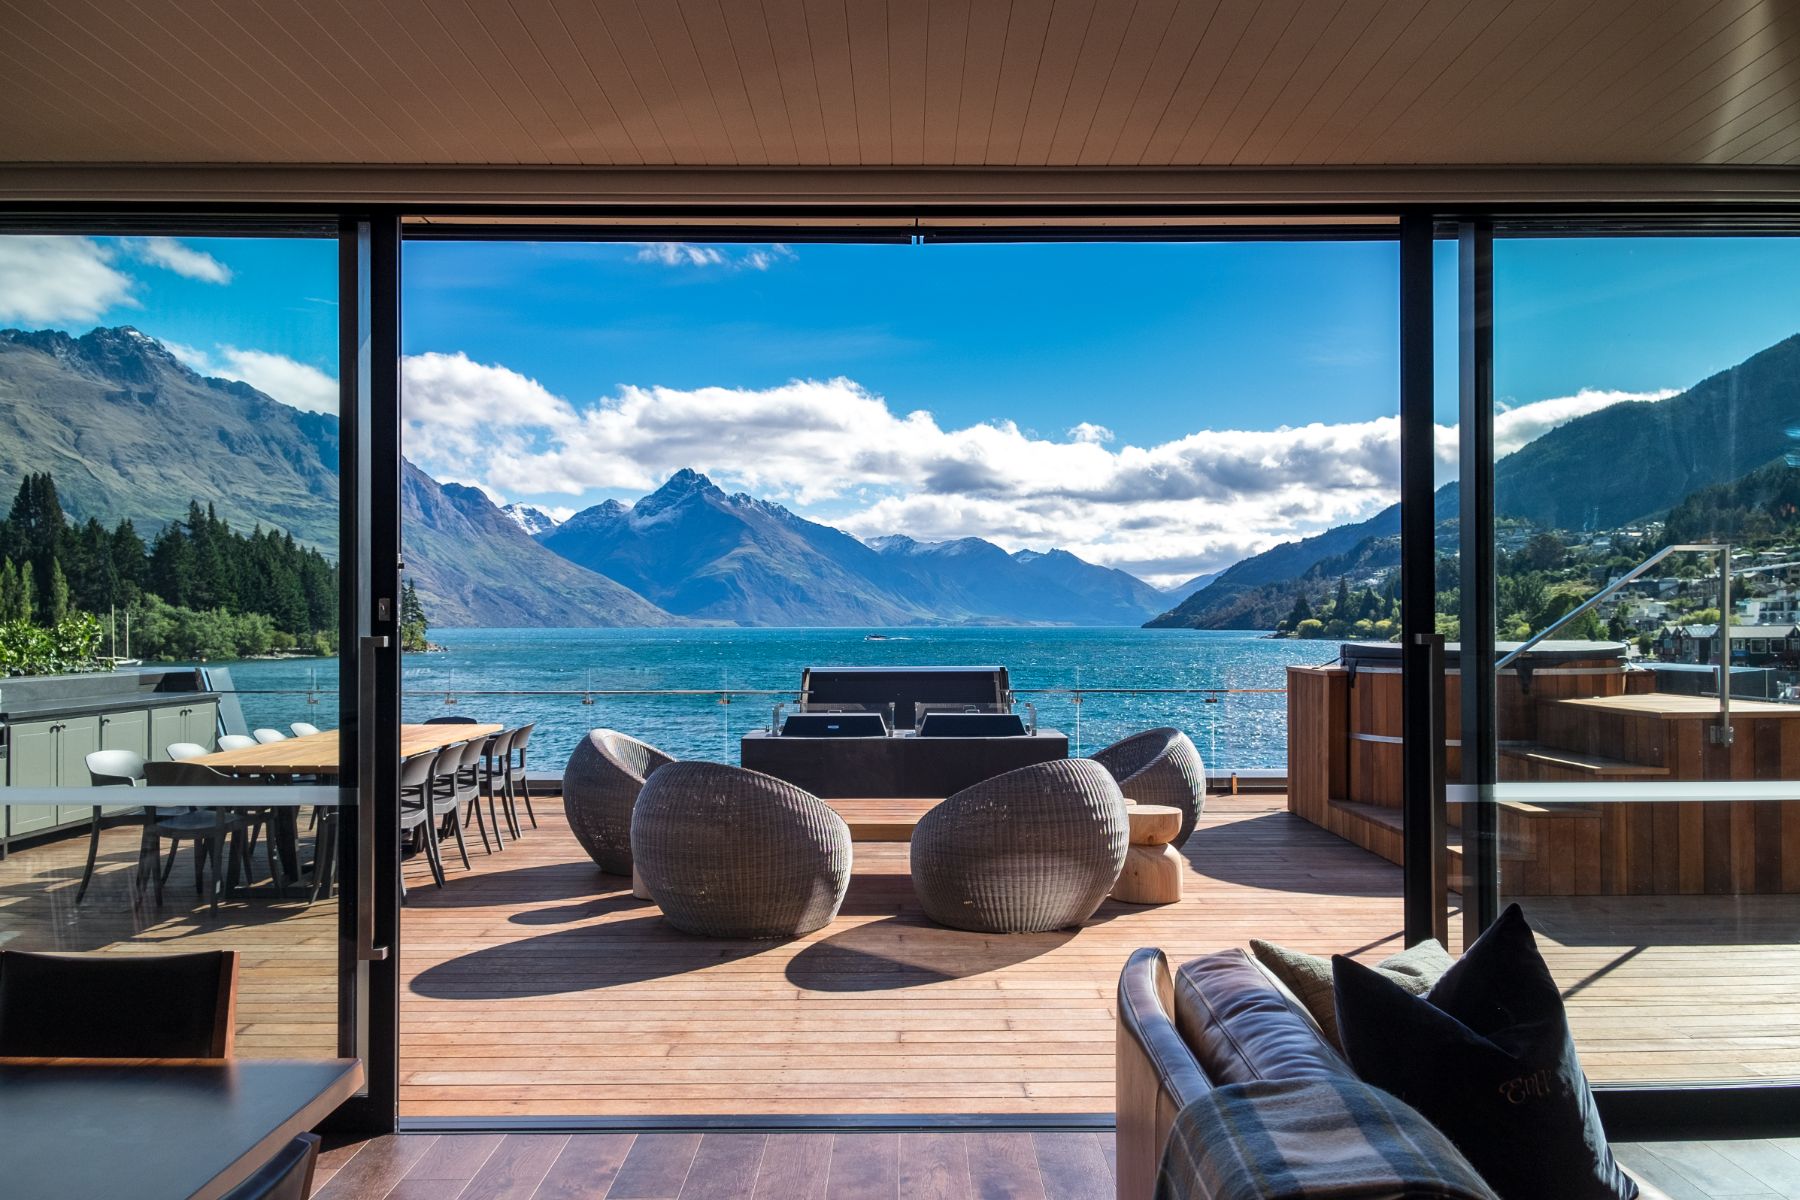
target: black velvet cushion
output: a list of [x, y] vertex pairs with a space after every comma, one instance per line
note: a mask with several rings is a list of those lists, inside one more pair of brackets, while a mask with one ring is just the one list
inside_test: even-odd
[[230, 1022], [230, 957], [225, 951], [172, 954], [45, 954], [0, 951], [0, 1056], [111, 1058], [211, 1058], [221, 1040], [221, 1024]]
[[1503, 1200], [1632, 1200], [1639, 1190], [1614, 1161], [1574, 1046], [1560, 994], [1520, 908], [1513, 904], [1424, 997], [1415, 996], [1370, 969], [1340, 955], [1333, 960], [1337, 1013], [1346, 1053], [1361, 1078], [1415, 1107], [1454, 1142]]

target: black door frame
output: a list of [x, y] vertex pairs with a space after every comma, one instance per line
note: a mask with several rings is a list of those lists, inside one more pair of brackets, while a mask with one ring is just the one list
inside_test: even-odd
[[[910, 233], [921, 240], [1250, 240], [1398, 240], [1401, 254], [1402, 579], [1406, 692], [1403, 809], [1409, 860], [1416, 845], [1441, 847], [1444, 818], [1441, 707], [1418, 701], [1442, 686], [1443, 658], [1432, 647], [1430, 585], [1436, 571], [1431, 514], [1435, 490], [1424, 450], [1433, 400], [1428, 352], [1433, 334], [1427, 225], [1489, 247], [1496, 218], [1529, 219], [1562, 233], [1693, 234], [1800, 232], [1800, 206], [1724, 203], [1667, 208], [1583, 203], [1494, 204], [1458, 213], [1440, 206], [1338, 205], [1332, 215], [1399, 217], [1395, 226], [1284, 224], [1280, 218], [1317, 217], [1314, 205], [1049, 204], [1000, 206], [891, 204], [834, 206], [492, 205], [423, 204], [378, 208], [311, 204], [0, 202], [0, 233], [204, 235], [230, 230], [268, 234], [332, 223], [339, 239], [340, 365], [343, 413], [358, 413], [358, 430], [342, 425], [348, 467], [341, 469], [345, 541], [357, 554], [340, 554], [345, 780], [354, 768], [369, 782], [374, 860], [367, 890], [345, 888], [340, 904], [340, 1039], [367, 1059], [368, 1090], [333, 1117], [338, 1127], [365, 1133], [391, 1131], [397, 1122], [400, 921], [397, 798], [400, 675], [396, 633], [400, 539], [400, 304], [402, 243], [407, 239], [907, 240], [894, 226], [806, 228], [816, 218], [980, 217], [961, 229], [947, 223]], [[1601, 1088], [1597, 1096], [1615, 1136], [1701, 1135], [1800, 1128], [1800, 1085], [1747, 1084]], [[1478, 332], [1477, 309], [1487, 308], [1486, 334], [1465, 338], [1464, 418], [1491, 422], [1492, 260], [1484, 285], [1476, 272], [1459, 285], [1459, 324]], [[1441, 864], [1406, 871], [1402, 904], [1408, 941], [1442, 932], [1446, 901]], [[1497, 863], [1478, 849], [1464, 920], [1478, 930], [1498, 905]], [[1196, 217], [1269, 218], [1268, 226], [1121, 228], [1085, 222], [1117, 218]], [[1492, 511], [1491, 453], [1458, 486], [1464, 512]], [[345, 880], [362, 869], [355, 822], [342, 823]], [[1008, 217], [1067, 220], [1067, 225], [1026, 226], [1013, 235], [987, 222]], [[405, 227], [401, 216], [487, 218], [482, 223]], [[1470, 548], [1464, 570], [1474, 570], [1480, 594], [1480, 556], [1487, 555], [1490, 589], [1492, 540]], [[1462, 681], [1492, 690], [1491, 657]], [[574, 222], [586, 217], [594, 224], [532, 225], [533, 218]], [[363, 957], [370, 942], [388, 951], [384, 958]], [[361, 746], [375, 746], [376, 763], [362, 761]], [[363, 722], [373, 722], [369, 742], [358, 741]], [[357, 923], [372, 905], [372, 929]]]

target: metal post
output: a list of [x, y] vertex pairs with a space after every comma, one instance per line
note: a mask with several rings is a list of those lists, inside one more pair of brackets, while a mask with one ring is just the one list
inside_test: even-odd
[[1493, 228], [1491, 218], [1462, 222], [1459, 228], [1459, 419], [1460, 431], [1459, 518], [1461, 614], [1460, 694], [1464, 944], [1485, 930], [1499, 914], [1498, 820], [1494, 792], [1498, 772], [1497, 737], [1494, 522], [1493, 348]]
[[1445, 936], [1447, 923], [1446, 830], [1442, 638], [1436, 633], [1435, 442], [1432, 268], [1434, 224], [1429, 214], [1409, 214], [1402, 217], [1400, 233], [1400, 351], [1402, 714], [1403, 925], [1406, 944]]
[[1731, 595], [1731, 545], [1726, 543], [1717, 547], [1720, 558], [1720, 620], [1718, 628], [1720, 639], [1719, 685], [1719, 721], [1711, 733], [1711, 742], [1728, 748], [1735, 741], [1731, 717], [1731, 668], [1732, 660], [1731, 623], [1732, 604]]

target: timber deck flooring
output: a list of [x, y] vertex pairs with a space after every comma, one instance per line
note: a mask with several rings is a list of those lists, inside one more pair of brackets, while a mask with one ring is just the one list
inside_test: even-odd
[[[1180, 904], [1146, 909], [1109, 902], [1081, 932], [996, 938], [941, 929], [923, 920], [911, 896], [904, 845], [857, 843], [856, 873], [838, 921], [792, 944], [716, 942], [674, 932], [619, 879], [599, 874], [573, 841], [554, 797], [537, 801], [540, 828], [490, 858], [475, 843], [469, 872], [447, 848], [449, 886], [440, 893], [413, 862], [403, 930], [402, 1111], [406, 1116], [869, 1115], [921, 1113], [1108, 1114], [1112, 1110], [1112, 995], [1120, 962], [1137, 946], [1162, 946], [1175, 961], [1261, 936], [1313, 952], [1346, 951], [1377, 959], [1399, 946], [1399, 869], [1286, 813], [1282, 796], [1211, 797], [1201, 827], [1185, 849], [1187, 895]], [[1591, 897], [1527, 902], [1546, 954], [1564, 987], [1583, 1062], [1596, 1082], [1800, 1076], [1800, 897]], [[185, 849], [164, 909], [130, 899], [135, 829], [107, 832], [100, 875], [84, 904], [72, 906], [86, 841], [78, 838], [18, 851], [0, 862], [0, 945], [21, 949], [234, 947], [243, 952], [238, 1052], [246, 1056], [322, 1056], [335, 1050], [336, 903], [230, 899], [215, 920], [195, 898]]]
[[[1286, 813], [1281, 795], [1214, 797], [1186, 850], [1186, 897], [1177, 905], [1147, 908], [1108, 902], [1080, 933], [989, 937], [938, 928], [921, 917], [909, 886], [905, 845], [858, 842], [854, 877], [840, 918], [812, 936], [787, 944], [712, 941], [674, 932], [619, 879], [599, 874], [571, 839], [554, 800], [539, 805], [540, 829], [436, 891], [409, 865], [414, 891], [405, 915], [402, 1108], [408, 1116], [1004, 1113], [1105, 1114], [1112, 1110], [1113, 993], [1122, 960], [1138, 946], [1161, 946], [1174, 962], [1258, 936], [1314, 952], [1348, 951], [1375, 960], [1399, 948], [1399, 869]], [[1527, 902], [1548, 959], [1565, 989], [1582, 1059], [1596, 1082], [1800, 1076], [1800, 897], [1586, 898]]]

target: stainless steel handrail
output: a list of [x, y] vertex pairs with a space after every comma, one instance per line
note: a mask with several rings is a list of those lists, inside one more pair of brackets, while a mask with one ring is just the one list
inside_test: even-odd
[[1525, 640], [1518, 646], [1498, 659], [1495, 666], [1496, 671], [1504, 669], [1522, 655], [1579, 616], [1591, 610], [1603, 600], [1642, 576], [1669, 556], [1678, 553], [1705, 553], [1718, 555], [1720, 567], [1719, 676], [1720, 718], [1712, 733], [1714, 744], [1731, 745], [1734, 739], [1730, 713], [1730, 668], [1732, 653], [1730, 633], [1731, 611], [1730, 577], [1731, 545], [1724, 543], [1709, 544], [1678, 544], [1664, 547], [1618, 578], [1606, 584], [1585, 601]]

